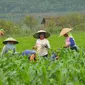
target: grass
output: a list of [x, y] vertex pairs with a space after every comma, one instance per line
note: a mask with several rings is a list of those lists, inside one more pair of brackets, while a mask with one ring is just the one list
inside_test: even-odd
[[[31, 48], [35, 45], [36, 41], [37, 40], [32, 37], [32, 36], [18, 37], [15, 36], [14, 38], [16, 38], [19, 42], [19, 44], [17, 46], [17, 51], [21, 52], [26, 49], [33, 49]], [[54, 34], [56, 35], [51, 35], [50, 39], [49, 37], [48, 39], [50, 43], [52, 49], [55, 49], [62, 48], [65, 42], [65, 41], [64, 37], [59, 37], [59, 34]], [[81, 31], [79, 32], [80, 31], [76, 32], [73, 32], [73, 35], [77, 44], [80, 48], [83, 47], [85, 47], [85, 41], [84, 43], [85, 39], [84, 41], [85, 37], [84, 39], [85, 33]], [[1, 37], [0, 42], [0, 50], [1, 50], [3, 46], [2, 41], [8, 37]]]

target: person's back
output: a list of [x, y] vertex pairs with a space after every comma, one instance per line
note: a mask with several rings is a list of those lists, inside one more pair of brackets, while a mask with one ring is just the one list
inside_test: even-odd
[[34, 50], [26, 50], [22, 52], [23, 57], [24, 56], [27, 56], [32, 54], [36, 54], [36, 51]]
[[73, 29], [67, 28], [63, 28], [60, 34], [60, 36], [64, 36], [66, 38], [65, 43], [64, 49], [65, 48], [70, 48], [70, 49], [78, 51], [75, 41], [71, 33], [68, 33]]
[[36, 51], [34, 50], [25, 50], [22, 52], [22, 56], [27, 56], [29, 60], [33, 60], [36, 61]]
[[18, 41], [14, 40], [16, 39], [11, 38], [7, 38], [7, 39], [3, 41], [4, 46], [2, 50], [1, 55], [2, 56], [5, 54], [9, 53], [10, 54], [15, 54], [16, 50], [16, 48], [15, 44], [18, 44]]
[[2, 50], [1, 55], [2, 56], [7, 53], [14, 54], [15, 53], [15, 49], [16, 47], [12, 45], [8, 44], [4, 46]]

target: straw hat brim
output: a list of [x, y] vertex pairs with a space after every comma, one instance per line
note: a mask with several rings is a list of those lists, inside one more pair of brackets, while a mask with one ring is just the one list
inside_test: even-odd
[[63, 28], [61, 32], [60, 31], [60, 36], [62, 36], [66, 34], [72, 30], [71, 28]]
[[16, 41], [3, 41], [3, 44], [7, 44], [9, 42], [14, 42], [14, 44], [18, 44], [20, 42]]
[[37, 39], [41, 38], [40, 37], [40, 34], [42, 33], [46, 36], [43, 37], [47, 38], [50, 37], [50, 33], [46, 32], [39, 32], [38, 32], [34, 34], [33, 37]]
[[2, 42], [4, 43], [2, 44], [7, 44], [9, 42], [14, 42], [12, 43], [17, 44], [20, 43], [16, 40], [12, 38], [8, 38]]

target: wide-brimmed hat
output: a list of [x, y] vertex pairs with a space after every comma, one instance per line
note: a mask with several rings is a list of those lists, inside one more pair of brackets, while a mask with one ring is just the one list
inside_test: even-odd
[[62, 36], [71, 31], [73, 29], [71, 28], [63, 28], [60, 33], [60, 36]]
[[43, 33], [45, 36], [45, 38], [48, 38], [50, 35], [51, 34], [43, 30], [41, 30], [39, 31], [33, 35], [33, 37], [39, 39], [40, 38], [40, 34]]
[[5, 30], [1, 28], [0, 31], [4, 31]]
[[14, 44], [18, 44], [19, 42], [15, 39], [11, 37], [10, 37], [3, 41], [3, 44], [7, 44], [7, 42], [14, 42]]

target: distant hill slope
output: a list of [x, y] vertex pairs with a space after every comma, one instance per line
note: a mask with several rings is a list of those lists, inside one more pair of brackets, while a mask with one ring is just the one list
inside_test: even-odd
[[74, 11], [84, 11], [85, 9], [85, 0], [0, 0], [0, 13], [39, 13], [43, 12], [41, 13], [56, 12], [68, 12], [71, 11], [69, 12]]

